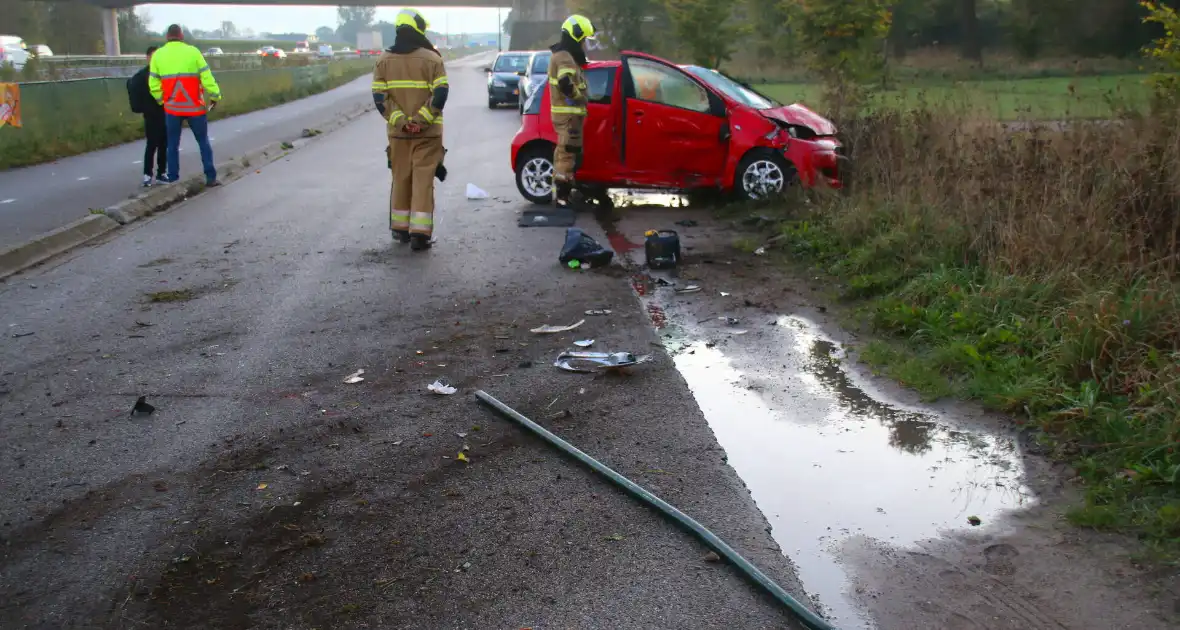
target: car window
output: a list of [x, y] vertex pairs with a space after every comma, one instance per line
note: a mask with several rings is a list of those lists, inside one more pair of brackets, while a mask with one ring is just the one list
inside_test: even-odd
[[706, 83], [738, 102], [755, 109], [764, 110], [779, 106], [777, 102], [762, 95], [751, 88], [744, 86], [731, 78], [715, 70], [703, 68], [698, 66], [690, 66], [685, 69]]
[[519, 72], [525, 69], [528, 62], [528, 58], [520, 55], [502, 56], [498, 58], [493, 69], [496, 72]]
[[601, 68], [594, 68], [587, 70], [585, 74], [587, 83], [588, 99], [589, 103], [604, 104], [610, 104], [613, 92], [616, 73], [616, 69], [612, 67], [603, 67]]
[[633, 58], [628, 61], [632, 82], [633, 93], [637, 99], [676, 107], [702, 113], [708, 113], [711, 109], [707, 91], [678, 70], [646, 59]]
[[547, 53], [543, 54], [539, 54], [534, 57], [531, 73], [536, 74], [547, 73], [551, 57], [551, 53]]
[[543, 97], [547, 90], [542, 89], [535, 89], [531, 91], [525, 105], [525, 113], [528, 114], [536, 115], [540, 113]]

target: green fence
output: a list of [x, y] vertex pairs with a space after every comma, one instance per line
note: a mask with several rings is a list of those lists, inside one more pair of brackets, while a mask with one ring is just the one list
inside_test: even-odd
[[[34, 164], [133, 140], [142, 136], [142, 117], [130, 112], [125, 78], [101, 78], [71, 81], [28, 83], [21, 85], [22, 128], [0, 127], [0, 169]], [[218, 118], [260, 109], [330, 89], [372, 71], [374, 60], [358, 59], [300, 67], [288, 67], [215, 73], [224, 98], [212, 118]]]

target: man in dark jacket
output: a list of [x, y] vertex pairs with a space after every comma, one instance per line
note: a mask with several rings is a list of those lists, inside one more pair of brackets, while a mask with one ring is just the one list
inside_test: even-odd
[[144, 119], [146, 146], [143, 162], [144, 171], [143, 187], [151, 187], [153, 180], [153, 161], [156, 167], [155, 178], [156, 183], [169, 183], [166, 176], [167, 160], [167, 138], [165, 113], [161, 105], [152, 97], [148, 82], [149, 69], [151, 58], [157, 47], [152, 45], [146, 52], [148, 64], [128, 80], [127, 87], [132, 112], [141, 114]]

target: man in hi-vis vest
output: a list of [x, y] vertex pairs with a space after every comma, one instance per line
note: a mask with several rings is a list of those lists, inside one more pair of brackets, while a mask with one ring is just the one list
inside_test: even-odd
[[183, 122], [187, 122], [198, 144], [207, 186], [219, 186], [208, 134], [207, 115], [221, 98], [220, 90], [203, 56], [197, 48], [184, 42], [182, 28], [175, 24], [168, 27], [166, 35], [168, 41], [152, 55], [149, 70], [149, 85], [152, 95], [163, 107], [166, 119], [167, 139], [167, 180], [173, 183], [179, 179], [179, 144]]

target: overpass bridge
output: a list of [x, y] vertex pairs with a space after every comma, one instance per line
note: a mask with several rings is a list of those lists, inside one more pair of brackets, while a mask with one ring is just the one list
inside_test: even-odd
[[[555, 40], [560, 23], [569, 15], [565, 0], [411, 0], [405, 1], [383, 0], [348, 0], [349, 5], [403, 7], [408, 6], [422, 10], [429, 20], [431, 7], [492, 7], [511, 8], [515, 17], [510, 41], [514, 48], [521, 49], [534, 48], [544, 42]], [[323, 0], [82, 0], [102, 9], [102, 17], [105, 51], [109, 55], [116, 56], [121, 54], [116, 10], [146, 4], [276, 5], [280, 6], [313, 5], [325, 5]]]

